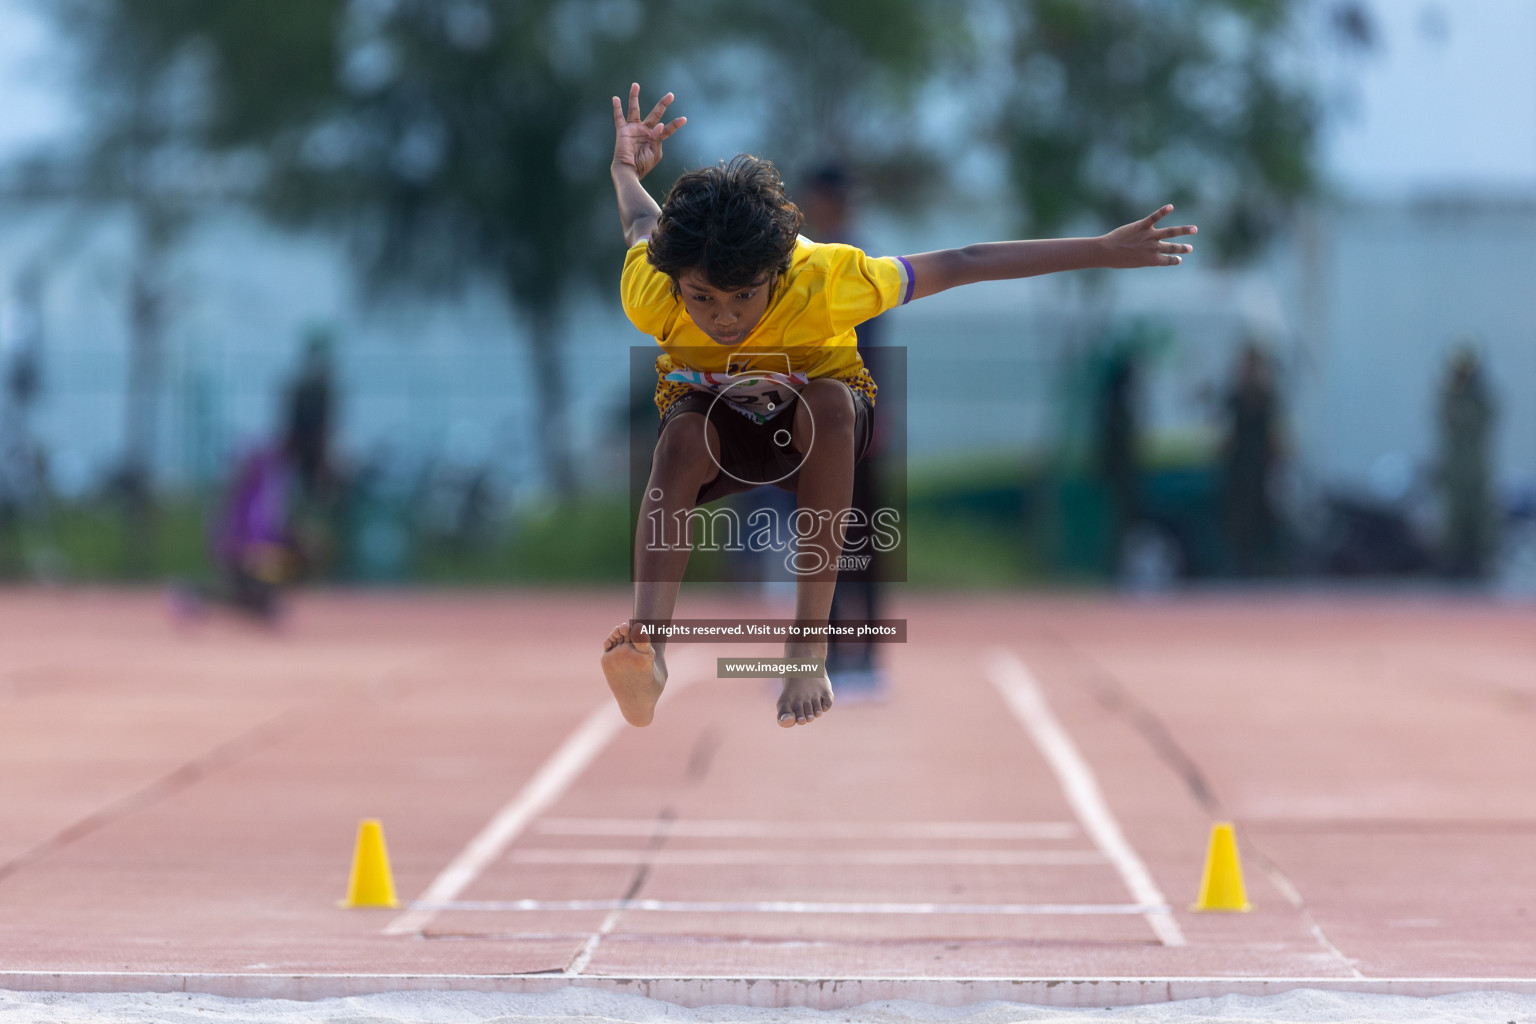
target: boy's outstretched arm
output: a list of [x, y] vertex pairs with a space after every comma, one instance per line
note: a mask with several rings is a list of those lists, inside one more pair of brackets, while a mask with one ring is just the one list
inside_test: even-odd
[[641, 119], [639, 104], [640, 86], [636, 83], [630, 88], [627, 118], [617, 95], [611, 99], [616, 130], [616, 144], [611, 168], [626, 245], [630, 246], [653, 233], [661, 208], [639, 182], [661, 159], [662, 143], [687, 122], [684, 116], [663, 125], [661, 121], [667, 107], [674, 99], [672, 92], [663, 96], [648, 115]]
[[1078, 238], [992, 242], [913, 255], [905, 258], [912, 269], [914, 299], [978, 281], [1014, 279], [1076, 269], [1099, 268], [1126, 268], [1180, 264], [1182, 255], [1193, 251], [1192, 245], [1168, 241], [1172, 238], [1198, 233], [1194, 225], [1158, 228], [1157, 223], [1174, 209], [1168, 204], [1147, 217], [1095, 238]]

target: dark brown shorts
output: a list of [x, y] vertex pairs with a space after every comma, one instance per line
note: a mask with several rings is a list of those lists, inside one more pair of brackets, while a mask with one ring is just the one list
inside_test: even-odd
[[[769, 421], [759, 424], [732, 408], [727, 401], [701, 391], [694, 391], [677, 400], [660, 420], [658, 437], [677, 416], [687, 413], [699, 413], [715, 424], [720, 442], [719, 474], [700, 490], [696, 503], [702, 505], [767, 483], [793, 493], [797, 490], [799, 467], [803, 457], [788, 440], [794, 414], [792, 407]], [[869, 447], [873, 428], [873, 404], [867, 396], [850, 388], [855, 410], [854, 440], [855, 464], [863, 459]]]

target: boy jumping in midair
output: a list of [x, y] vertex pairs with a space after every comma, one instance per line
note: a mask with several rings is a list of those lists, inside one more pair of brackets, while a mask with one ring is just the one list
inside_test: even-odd
[[[667, 93], [643, 119], [634, 83], [626, 112], [618, 96], [612, 102], [617, 137], [611, 171], [628, 252], [621, 280], [622, 304], [633, 323], [660, 343], [656, 403], [661, 411], [660, 431], [637, 527], [633, 615], [605, 639], [602, 668], [627, 722], [647, 726], [667, 680], [663, 639], [649, 637], [640, 622], [670, 622], [692, 543], [696, 505], [771, 482], [797, 493], [796, 622], [826, 625], [833, 596], [852, 493], [853, 468], [869, 444], [876, 387], [858, 354], [854, 327], [894, 306], [965, 284], [1081, 269], [1178, 265], [1193, 246], [1169, 240], [1197, 233], [1195, 226], [1157, 227], [1172, 205], [1099, 237], [992, 242], [901, 257], [874, 258], [848, 245], [818, 244], [799, 236], [801, 217], [771, 164], [748, 155], [680, 177], [660, 207], [639, 182], [661, 160], [662, 144], [686, 123], [686, 117], [662, 123], [673, 94]], [[832, 707], [833, 687], [824, 675], [786, 678], [777, 705], [778, 722], [786, 727], [813, 721]], [[785, 658], [825, 658], [825, 638], [787, 641]], [[654, 524], [685, 523], [679, 543], [659, 543]]]

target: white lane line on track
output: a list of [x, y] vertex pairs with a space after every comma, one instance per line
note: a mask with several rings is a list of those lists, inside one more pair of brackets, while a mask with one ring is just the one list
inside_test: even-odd
[[770, 913], [781, 914], [1053, 916], [1144, 915], [1168, 910], [1167, 905], [1122, 904], [854, 903], [782, 901], [737, 901], [731, 902], [601, 899], [597, 900], [543, 900], [415, 902], [411, 907], [439, 911], [472, 912], [558, 912], [611, 911], [610, 918], [619, 912], [647, 911], [669, 913]]
[[610, 934], [625, 911], [629, 909], [629, 901], [617, 901], [622, 905], [613, 907], [605, 917], [598, 930], [587, 937], [581, 948], [562, 973], [574, 977], [580, 975], [590, 963], [602, 939]]
[[[533, 819], [556, 802], [626, 725], [615, 703], [607, 699], [570, 734], [562, 745], [546, 760], [512, 800], [505, 805], [433, 881], [409, 910], [392, 920], [382, 933], [391, 936], [420, 934], [438, 911], [431, 906], [451, 901], [465, 890], [486, 868], [499, 859]], [[673, 694], [697, 675], [673, 669], [667, 690]]]
[[[740, 838], [959, 839], [981, 840], [1069, 839], [1081, 834], [1077, 824], [1066, 822], [824, 822], [707, 819], [678, 820], [668, 824], [668, 836], [691, 838]], [[542, 818], [528, 831], [546, 835], [601, 837], [651, 837], [656, 831], [655, 819], [571, 818]]]
[[[909, 984], [914, 983], [1001, 983], [1014, 990], [1026, 985], [1145, 985], [1164, 989], [1168, 986], [1203, 984], [1221, 987], [1207, 995], [1224, 995], [1228, 986], [1249, 985], [1286, 990], [1298, 987], [1317, 987], [1343, 991], [1368, 991], [1392, 987], [1427, 985], [1455, 986], [1454, 992], [1508, 988], [1523, 992], [1536, 990], [1536, 977], [1500, 976], [1371, 976], [1367, 977], [1256, 975], [1127, 976], [1113, 975], [991, 975], [699, 974], [606, 973], [582, 975], [583, 982], [673, 981], [687, 983], [710, 981], [733, 982], [786, 982], [812, 988], [825, 983]], [[209, 993], [208, 982], [385, 981], [398, 983], [384, 991], [442, 991], [445, 983], [461, 983], [467, 991], [499, 990], [495, 987], [477, 988], [476, 983], [498, 983], [515, 992], [521, 983], [538, 984], [546, 979], [560, 980], [560, 974], [499, 975], [432, 972], [319, 972], [285, 971], [174, 972], [148, 971], [78, 971], [49, 969], [45, 970], [0, 970], [0, 988], [8, 991], [165, 993]], [[316, 988], [303, 989], [302, 998], [315, 999]], [[116, 987], [119, 982], [131, 982], [133, 987]], [[1145, 1000], [1134, 1005], [1150, 1005], [1158, 1000]], [[249, 989], [233, 994], [249, 998]]]
[[614, 703], [606, 702], [591, 713], [523, 787], [435, 878], [412, 908], [397, 917], [382, 932], [391, 936], [419, 934], [437, 913], [431, 906], [455, 899], [489, 866], [499, 858], [535, 816], [555, 802], [626, 724]]
[[1048, 706], [1037, 682], [1022, 661], [1010, 652], [999, 648], [991, 655], [988, 677], [1033, 740], [1057, 777], [1068, 800], [1088, 836], [1113, 865], [1135, 901], [1150, 908], [1144, 914], [1155, 935], [1166, 946], [1185, 946], [1185, 939], [1162, 894], [1145, 865], [1128, 841], [1105, 801], [1091, 769]]
[[831, 850], [771, 849], [704, 850], [578, 849], [539, 848], [514, 850], [507, 855], [509, 861], [527, 864], [574, 865], [627, 865], [631, 864], [690, 865], [852, 865], [875, 866], [932, 865], [1008, 866], [1023, 865], [1100, 865], [1106, 862], [1104, 855], [1094, 850], [872, 850], [840, 852]]
[[1314, 917], [1297, 887], [1268, 857], [1261, 856], [1256, 860], [1260, 868], [1297, 912], [1315, 940], [1357, 978], [1367, 977], [1359, 968], [1357, 962], [1346, 956], [1339, 947], [1331, 941]]

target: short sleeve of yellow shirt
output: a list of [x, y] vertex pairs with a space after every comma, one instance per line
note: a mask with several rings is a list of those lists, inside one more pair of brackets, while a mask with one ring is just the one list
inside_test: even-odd
[[[621, 279], [621, 297], [626, 314], [639, 330], [656, 338], [664, 353], [658, 360], [658, 375], [678, 367], [710, 372], [724, 372], [747, 365], [768, 369], [804, 372], [808, 378], [834, 377], [875, 399], [875, 385], [858, 354], [855, 327], [911, 299], [913, 282], [910, 266], [900, 257], [872, 257], [852, 245], [816, 243], [801, 237], [793, 254], [789, 271], [778, 281], [761, 320], [746, 338], [732, 347], [719, 344], [693, 324], [680, 298], [672, 294], [671, 280], [648, 262], [646, 239], [629, 249]], [[688, 386], [660, 380], [656, 403], [664, 411]]]

